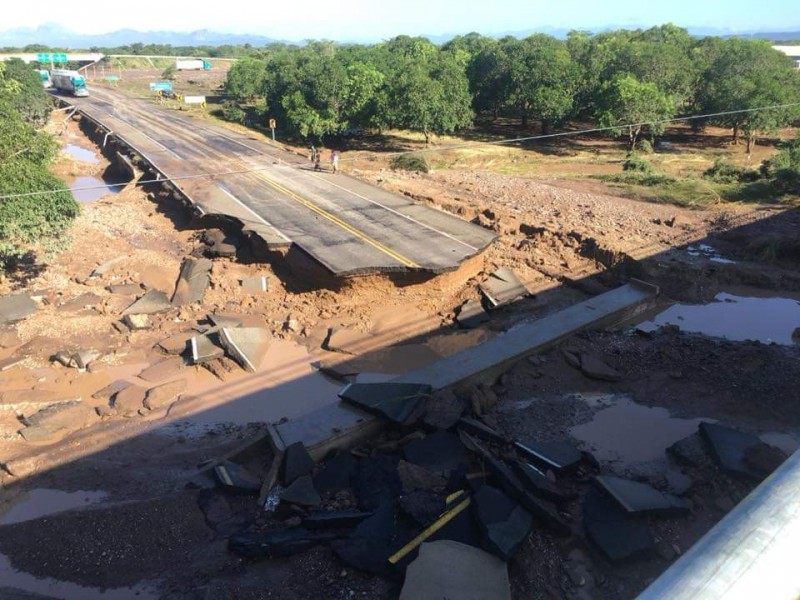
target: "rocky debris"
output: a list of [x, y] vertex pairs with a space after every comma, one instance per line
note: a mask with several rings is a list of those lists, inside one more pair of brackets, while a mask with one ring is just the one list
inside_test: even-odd
[[223, 489], [231, 493], [247, 495], [255, 495], [259, 493], [261, 489], [261, 481], [248, 472], [245, 468], [238, 464], [230, 461], [226, 461], [221, 464], [215, 466], [213, 470], [214, 476], [219, 486]]
[[60, 312], [76, 312], [93, 308], [103, 300], [102, 296], [89, 292], [87, 293], [83, 293], [60, 304], [55, 308]]
[[129, 259], [129, 256], [118, 256], [97, 266], [90, 275], [91, 280], [104, 277], [108, 273], [116, 266]]
[[97, 420], [97, 415], [92, 408], [84, 405], [80, 402], [69, 402], [48, 407], [40, 410], [24, 419], [26, 427], [19, 432], [28, 442], [43, 442], [56, 441], [73, 432], [85, 428]]
[[455, 319], [459, 326], [465, 329], [472, 329], [478, 327], [483, 324], [488, 322], [491, 318], [489, 314], [485, 311], [481, 302], [474, 300], [467, 300], [458, 309]]
[[116, 380], [91, 395], [93, 399], [102, 400], [106, 402], [110, 402], [111, 398], [120, 391], [132, 385], [132, 383], [122, 379]]
[[134, 331], [147, 329], [151, 326], [149, 314], [128, 314], [123, 317], [124, 324], [130, 329]]
[[302, 442], [297, 442], [287, 446], [284, 450], [280, 473], [281, 480], [285, 486], [289, 485], [295, 481], [299, 477], [310, 474], [314, 468], [315, 463], [309, 454], [305, 446]]
[[212, 263], [209, 259], [201, 258], [202, 259], [186, 258], [182, 264], [181, 269], [171, 301], [172, 306], [183, 306], [201, 302], [210, 281], [210, 274]]
[[236, 361], [249, 372], [256, 372], [263, 362], [272, 340], [271, 332], [264, 328], [254, 327], [226, 328], [220, 330], [220, 340], [228, 355]]
[[509, 440], [492, 428], [480, 421], [467, 417], [463, 417], [458, 423], [459, 431], [465, 431], [471, 435], [483, 440], [502, 445], [508, 444]]
[[583, 459], [583, 454], [570, 442], [566, 440], [558, 440], [549, 442], [519, 441], [515, 443], [515, 448], [521, 452], [526, 458], [545, 469], [551, 469], [557, 472], [568, 471], [577, 467]]
[[100, 353], [94, 350], [79, 350], [72, 353], [64, 351], [57, 352], [52, 358], [55, 362], [61, 363], [64, 366], [77, 369], [82, 372], [86, 370], [91, 363], [97, 360], [101, 357]]
[[401, 491], [401, 484], [397, 470], [398, 458], [390, 455], [379, 455], [374, 457], [361, 459], [358, 463], [358, 467], [353, 479], [352, 488], [355, 494], [358, 506], [361, 510], [368, 511], [376, 510], [383, 503], [389, 502], [394, 503]]
[[505, 563], [494, 556], [475, 547], [449, 540], [441, 540], [422, 544], [417, 557], [408, 567], [399, 600], [440, 600], [444, 599], [473, 600], [511, 600], [508, 572]]
[[29, 296], [24, 294], [13, 294], [15, 295], [0, 296], [0, 326], [9, 323], [14, 323], [22, 320], [37, 311], [37, 303]]
[[203, 232], [200, 239], [205, 246], [203, 253], [209, 257], [221, 257], [232, 258], [236, 256], [239, 243], [237, 238], [229, 235], [219, 229], [210, 229]]
[[414, 423], [421, 415], [425, 407], [425, 400], [430, 393], [432, 388], [427, 384], [397, 383], [357, 383], [346, 386], [339, 394], [340, 398], [364, 410], [401, 425]]
[[191, 350], [191, 358], [193, 364], [202, 364], [225, 356], [225, 349], [223, 346], [218, 332], [212, 332], [207, 334], [192, 337], [189, 343]]
[[701, 423], [699, 427], [700, 434], [707, 443], [713, 455], [722, 467], [735, 474], [749, 477], [760, 480], [768, 474], [751, 466], [745, 459], [748, 451], [760, 446], [767, 446], [756, 436], [717, 424], [707, 423]]
[[393, 502], [386, 501], [377, 507], [374, 514], [360, 523], [345, 539], [332, 541], [331, 546], [340, 559], [349, 565], [363, 571], [380, 574], [388, 572], [389, 561], [396, 536], [396, 525], [395, 510]]
[[472, 387], [469, 396], [473, 415], [480, 416], [490, 412], [495, 407], [499, 400], [497, 394], [486, 384], [481, 383]]
[[744, 456], [744, 463], [750, 468], [765, 477], [769, 475], [775, 470], [787, 459], [787, 455], [781, 450], [773, 446], [763, 443], [748, 447], [745, 451]]
[[152, 315], [170, 310], [172, 307], [165, 293], [159, 290], [151, 289], [146, 292], [143, 296], [135, 301], [124, 310], [122, 314], [126, 315], [143, 314]]
[[474, 495], [472, 505], [487, 548], [491, 552], [505, 561], [510, 560], [530, 533], [533, 525], [533, 520], [529, 513], [520, 506], [497, 489], [484, 484]]
[[679, 514], [688, 512], [688, 505], [685, 501], [670, 494], [661, 492], [646, 484], [613, 476], [604, 475], [595, 477], [595, 484], [617, 502], [623, 509], [632, 514], [654, 513], [661, 514]]
[[201, 365], [217, 378], [223, 382], [241, 373], [241, 367], [233, 360], [227, 357], [221, 357], [221, 358], [205, 363]]
[[631, 516], [613, 500], [598, 490], [590, 490], [584, 497], [582, 507], [584, 525], [589, 539], [611, 562], [620, 562], [652, 552], [655, 541], [647, 522], [637, 517]]
[[351, 509], [346, 510], [319, 512], [313, 512], [307, 517], [301, 521], [302, 525], [309, 530], [332, 529], [349, 529], [355, 527], [364, 520], [372, 516], [375, 512], [369, 512]]
[[130, 385], [116, 393], [113, 397], [112, 407], [119, 416], [129, 418], [138, 416], [143, 408], [143, 403], [147, 390], [140, 386], [134, 385]]
[[207, 315], [208, 320], [217, 328], [234, 328], [243, 326], [243, 321], [241, 317], [234, 315], [227, 315], [211, 313]]
[[670, 468], [664, 475], [664, 480], [666, 484], [666, 488], [673, 494], [680, 496], [686, 495], [691, 489], [693, 485], [693, 479], [681, 471], [673, 468]]
[[321, 469], [315, 474], [313, 479], [315, 487], [321, 493], [329, 492], [334, 493], [350, 488], [355, 477], [358, 471], [358, 461], [351, 454], [344, 452], [339, 452], [324, 462]]
[[187, 390], [187, 383], [186, 379], [178, 379], [149, 389], [147, 392], [143, 402], [144, 407], [151, 411], [167, 407], [179, 399], [179, 397]]
[[228, 543], [228, 549], [240, 557], [251, 559], [268, 557], [275, 558], [290, 556], [304, 551], [318, 544], [338, 539], [343, 534], [333, 531], [310, 531], [300, 528], [291, 528], [283, 530], [261, 533], [249, 532], [239, 533], [230, 537]]
[[523, 484], [533, 495], [552, 502], [558, 503], [562, 503], [569, 499], [569, 495], [563, 491], [555, 484], [541, 471], [533, 465], [520, 461], [513, 464], [514, 470]]
[[241, 287], [243, 291], [251, 293], [266, 293], [268, 290], [268, 279], [264, 276], [259, 276], [255, 277], [245, 278], [241, 280]]
[[411, 492], [403, 494], [399, 499], [399, 506], [401, 510], [418, 524], [424, 526], [434, 521], [446, 509], [446, 503], [444, 498], [434, 492], [421, 489], [417, 489]]
[[488, 279], [479, 285], [479, 289], [490, 306], [494, 308], [510, 303], [522, 297], [529, 295], [529, 291], [514, 273], [506, 267], [502, 267], [490, 275]]
[[182, 357], [169, 357], [155, 363], [141, 371], [138, 375], [138, 377], [152, 383], [159, 383], [163, 381], [177, 377], [186, 366]]
[[216, 489], [202, 489], [198, 494], [198, 504], [204, 515], [206, 523], [212, 530], [221, 535], [228, 536], [240, 532], [248, 525], [252, 518], [252, 505], [245, 499], [244, 503], [239, 497], [222, 492]]
[[705, 450], [704, 443], [698, 431], [674, 443], [667, 449], [667, 453], [677, 462], [685, 466], [694, 467], [700, 467], [708, 462], [708, 457]]
[[141, 284], [112, 284], [105, 287], [109, 293], [116, 295], [131, 296], [136, 296], [144, 290]]
[[441, 475], [402, 459], [398, 464], [398, 472], [403, 492], [407, 494], [419, 490], [431, 491], [438, 494], [443, 493], [447, 485], [447, 479]]
[[188, 333], [178, 333], [158, 342], [157, 347], [167, 354], [172, 355], [182, 355], [187, 349], [190, 340], [193, 336]]
[[280, 493], [280, 501], [305, 507], [317, 507], [321, 502], [321, 498], [314, 486], [310, 475], [303, 475], [294, 480], [291, 484]]
[[581, 359], [580, 370], [585, 375], [591, 379], [603, 381], [614, 382], [621, 380], [622, 377], [620, 373], [608, 365], [601, 359], [595, 355], [590, 353], [581, 353]]
[[448, 478], [452, 472], [467, 465], [469, 456], [458, 436], [444, 431], [439, 431], [428, 436], [424, 439], [413, 441], [405, 446], [403, 453], [405, 460], [413, 464], [424, 468], [432, 472]]

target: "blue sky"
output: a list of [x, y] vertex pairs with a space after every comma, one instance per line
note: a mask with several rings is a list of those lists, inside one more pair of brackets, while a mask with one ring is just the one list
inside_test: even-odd
[[4, 7], [0, 30], [25, 26], [34, 27], [46, 22], [58, 22], [67, 28], [88, 33], [101, 33], [122, 29], [190, 31], [197, 29], [209, 29], [221, 32], [261, 34], [276, 38], [298, 40], [313, 38], [344, 40], [379, 40], [401, 34], [418, 35], [456, 34], [477, 31], [488, 35], [549, 27], [596, 29], [608, 26], [643, 27], [670, 22], [686, 27], [700, 27], [734, 31], [751, 30], [800, 30], [800, 0], [671, 0], [660, 2], [639, 0], [312, 0], [180, 2], [172, 0], [138, 0], [133, 3], [118, 4], [95, 0], [82, 0], [77, 3], [49, 0], [37, 0], [33, 5], [22, 2], [9, 2]]

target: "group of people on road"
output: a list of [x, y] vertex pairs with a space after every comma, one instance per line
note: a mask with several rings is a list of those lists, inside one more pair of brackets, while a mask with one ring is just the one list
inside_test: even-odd
[[[313, 144], [310, 148], [309, 160], [314, 164], [314, 170], [318, 171], [322, 169], [321, 164], [322, 154]], [[339, 152], [332, 149], [329, 156], [329, 160], [334, 174], [338, 172]]]

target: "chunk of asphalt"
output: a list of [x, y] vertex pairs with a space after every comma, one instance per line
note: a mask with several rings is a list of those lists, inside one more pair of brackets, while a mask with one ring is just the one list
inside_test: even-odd
[[408, 566], [399, 600], [438, 600], [447, 599], [470, 600], [511, 600], [509, 577], [506, 564], [496, 557], [478, 548], [450, 540], [440, 540], [421, 544], [417, 557]]
[[258, 276], [254, 277], [244, 278], [241, 281], [241, 287], [243, 291], [254, 293], [264, 293], [268, 291], [268, 279], [264, 276]]
[[473, 497], [473, 512], [482, 532], [486, 549], [505, 561], [514, 556], [530, 533], [533, 525], [533, 520], [530, 514], [518, 504], [496, 488], [484, 484]]
[[153, 387], [148, 390], [143, 401], [143, 407], [151, 411], [157, 410], [168, 406], [178, 400], [181, 395], [187, 390], [187, 380], [182, 378]]
[[688, 504], [683, 500], [671, 494], [661, 492], [647, 484], [612, 476], [596, 476], [595, 482], [599, 488], [610, 496], [627, 512], [633, 514], [655, 513], [660, 514], [686, 514], [689, 509]]
[[204, 258], [185, 258], [182, 264], [181, 269], [171, 301], [172, 306], [181, 306], [201, 302], [209, 282], [209, 275], [212, 265], [211, 260]]
[[582, 503], [583, 521], [589, 540], [611, 561], [617, 563], [650, 553], [654, 549], [655, 541], [646, 521], [627, 513], [613, 500], [596, 489], [590, 489], [584, 498]]
[[187, 350], [190, 340], [193, 336], [188, 333], [178, 333], [164, 339], [157, 343], [158, 348], [167, 354], [172, 355], [182, 355]]
[[146, 389], [140, 386], [134, 385], [130, 385], [121, 389], [114, 394], [112, 406], [118, 415], [127, 418], [139, 416], [139, 410], [143, 408], [143, 403], [146, 393]]
[[582, 373], [591, 379], [603, 381], [614, 382], [618, 381], [622, 379], [622, 375], [594, 354], [583, 352], [580, 356], [580, 369]]
[[439, 517], [446, 507], [445, 498], [431, 491], [418, 489], [403, 495], [399, 498], [399, 506], [401, 510], [419, 524], [424, 526], [427, 525]]
[[693, 467], [700, 467], [709, 462], [709, 458], [706, 452], [703, 440], [699, 432], [696, 432], [670, 445], [666, 451], [676, 462], [683, 465]]
[[165, 293], [158, 290], [153, 289], [148, 291], [140, 298], [135, 301], [122, 312], [122, 315], [135, 314], [147, 314], [147, 315], [160, 313], [171, 309], [172, 307]]
[[737, 475], [742, 475], [759, 480], [764, 478], [764, 473], [750, 466], [745, 459], [748, 449], [764, 443], [754, 435], [716, 424], [703, 422], [699, 426], [699, 431], [701, 436], [707, 443], [714, 457], [723, 468]]
[[385, 382], [387, 383], [356, 383], [347, 385], [339, 394], [340, 398], [353, 405], [375, 415], [401, 425], [411, 424], [421, 415], [425, 405], [425, 400], [432, 390], [430, 385], [425, 384]]
[[239, 363], [242, 367], [251, 372], [256, 372], [263, 362], [272, 341], [272, 335], [268, 329], [257, 327], [245, 327], [229, 328], [220, 329], [220, 340], [228, 355]]
[[201, 364], [225, 356], [225, 350], [220, 339], [219, 332], [212, 332], [212, 333], [191, 337], [190, 344], [193, 364]]
[[320, 493], [341, 491], [351, 487], [353, 479], [356, 475], [358, 470], [358, 461], [353, 456], [346, 452], [341, 452], [324, 461], [322, 465], [322, 469], [316, 473], [313, 479], [316, 488]]
[[302, 441], [299, 441], [287, 446], [284, 451], [280, 475], [282, 481], [285, 487], [292, 483], [299, 477], [310, 474], [313, 469], [315, 464]]
[[290, 556], [304, 551], [319, 544], [329, 542], [341, 537], [341, 533], [333, 531], [310, 531], [300, 528], [293, 528], [284, 530], [261, 533], [239, 533], [230, 537], [228, 543], [228, 549], [235, 554], [244, 558], [276, 558]]
[[457, 435], [443, 431], [438, 431], [422, 439], [413, 441], [406, 445], [403, 451], [404, 457], [408, 462], [425, 468], [433, 472], [441, 474], [446, 477], [460, 466], [469, 464], [469, 454]]
[[174, 357], [165, 358], [157, 362], [142, 370], [138, 375], [139, 378], [152, 383], [159, 383], [169, 379], [173, 379], [180, 375], [181, 371], [187, 366], [183, 358], [179, 356], [172, 356]]
[[211, 314], [206, 315], [208, 319], [216, 328], [232, 328], [241, 327], [244, 321], [239, 317], [232, 315]]
[[213, 470], [215, 478], [220, 488], [232, 493], [247, 495], [256, 495], [260, 492], [261, 486], [261, 482], [243, 467], [236, 463], [230, 461], [226, 461], [221, 464], [215, 466]]
[[0, 325], [17, 322], [36, 312], [37, 308], [37, 304], [30, 296], [23, 294], [12, 294], [14, 295], [0, 296]]
[[424, 412], [421, 418], [421, 423], [425, 426], [435, 429], [448, 430], [454, 427], [465, 412], [468, 404], [467, 400], [458, 396], [451, 389], [445, 389], [437, 392], [432, 395], [425, 404]]
[[123, 317], [123, 323], [132, 331], [144, 330], [151, 327], [150, 317], [146, 314], [128, 314]]
[[561, 517], [553, 504], [545, 500], [537, 498], [530, 493], [504, 462], [492, 457], [485, 458], [489, 470], [498, 482], [503, 491], [520, 504], [534, 517], [538, 519], [556, 533], [560, 535], [569, 535], [571, 531], [570, 527]]
[[511, 464], [514, 470], [525, 487], [535, 496], [557, 503], [563, 503], [572, 496], [563, 491], [535, 466], [525, 462], [518, 461]]
[[484, 309], [482, 303], [474, 300], [468, 300], [461, 305], [455, 318], [456, 322], [461, 328], [468, 329], [474, 329], [489, 321], [491, 317]]
[[330, 329], [329, 333], [326, 339], [323, 343], [323, 348], [332, 352], [338, 352], [348, 354], [360, 354], [371, 349], [374, 345], [374, 336], [351, 329], [335, 327]]
[[476, 437], [493, 443], [502, 444], [508, 444], [508, 439], [492, 428], [485, 424], [475, 419], [468, 417], [463, 417], [458, 424], [459, 428]]
[[98, 417], [94, 409], [79, 402], [67, 402], [42, 409], [24, 419], [30, 428], [35, 428], [35, 431], [31, 431], [26, 434], [24, 429], [19, 433], [29, 440], [43, 441], [50, 435], [56, 437], [82, 429], [96, 421]]
[[281, 492], [280, 497], [280, 501], [305, 507], [313, 507], [317, 506], [321, 503], [321, 499], [313, 484], [311, 477], [308, 474], [297, 478], [294, 482]]
[[394, 501], [401, 492], [401, 484], [398, 472], [398, 458], [390, 455], [378, 455], [378, 456], [359, 460], [358, 469], [353, 480], [353, 488], [357, 501], [358, 506], [361, 510], [368, 511], [376, 510], [382, 504]]
[[361, 522], [350, 534], [347, 538], [333, 541], [331, 547], [340, 559], [349, 565], [363, 571], [379, 574], [386, 574], [389, 570], [389, 559], [396, 536], [396, 523], [394, 502], [388, 501], [383, 503], [376, 509], [374, 514]]
[[506, 267], [502, 267], [490, 275], [488, 279], [479, 285], [479, 289], [492, 308], [507, 304], [519, 298], [529, 295], [530, 292], [512, 271]]
[[583, 457], [580, 451], [570, 442], [566, 440], [550, 441], [552, 442], [519, 441], [515, 442], [515, 448], [535, 464], [557, 472], [570, 470], [578, 466]]
[[327, 529], [350, 529], [356, 526], [364, 520], [374, 515], [374, 511], [345, 510], [338, 511], [318, 512], [311, 513], [308, 517], [303, 520], [303, 526], [308, 529], [312, 530]]
[[439, 493], [443, 493], [447, 486], [447, 479], [441, 475], [427, 469], [404, 460], [401, 460], [398, 464], [398, 473], [404, 493], [410, 493], [416, 490], [424, 490]]
[[235, 497], [215, 489], [201, 489], [198, 494], [198, 504], [205, 517], [206, 524], [218, 534], [228, 536], [241, 531], [251, 522], [253, 514], [249, 499]]
[[768, 476], [782, 464], [787, 459], [787, 455], [781, 450], [764, 442], [750, 447], [745, 451], [744, 460], [746, 465], [757, 472], [761, 473], [763, 477]]

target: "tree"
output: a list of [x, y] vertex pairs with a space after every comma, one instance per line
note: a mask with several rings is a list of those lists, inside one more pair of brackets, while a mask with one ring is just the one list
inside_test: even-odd
[[674, 114], [674, 106], [670, 98], [658, 89], [655, 84], [641, 82], [631, 75], [621, 75], [601, 87], [601, 96], [598, 108], [597, 120], [599, 127], [613, 127], [612, 133], [617, 136], [627, 133], [630, 150], [634, 150], [642, 129], [647, 128], [652, 136], [660, 135], [664, 129], [664, 121], [670, 119]]
[[228, 72], [225, 84], [225, 91], [239, 101], [250, 101], [257, 97], [263, 96], [266, 74], [265, 75], [266, 63], [262, 60], [248, 58], [244, 58], [235, 62]]
[[796, 107], [768, 108], [800, 102], [800, 76], [794, 69], [790, 58], [772, 48], [768, 42], [730, 38], [718, 44], [716, 55], [706, 68], [698, 95], [698, 104], [703, 111], [709, 113], [732, 113], [719, 115], [711, 118], [712, 122], [732, 128], [732, 143], [737, 143], [741, 132], [746, 141], [746, 152], [750, 153], [758, 135], [771, 132], [792, 122], [800, 112]]
[[13, 106], [23, 119], [34, 126], [39, 127], [45, 124], [53, 107], [52, 101], [48, 94], [44, 91], [39, 74], [22, 61], [15, 58], [5, 62], [5, 79], [15, 82], [16, 92], [10, 97]]

